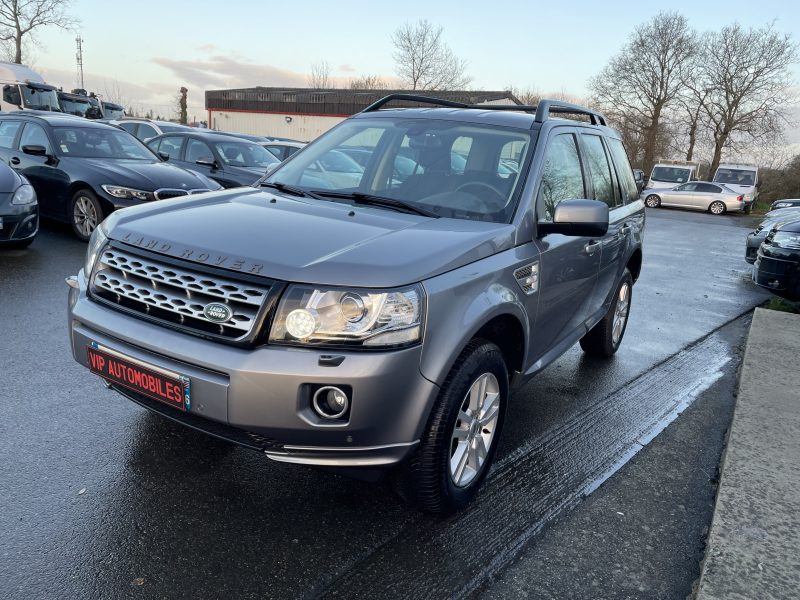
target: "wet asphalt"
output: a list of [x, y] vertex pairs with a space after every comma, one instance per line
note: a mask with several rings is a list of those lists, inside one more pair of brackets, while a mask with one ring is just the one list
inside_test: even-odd
[[619, 468], [693, 401], [695, 391], [709, 383], [709, 375], [731, 370], [744, 328], [723, 336], [718, 331], [769, 297], [749, 282], [749, 267], [744, 260], [744, 238], [753, 219], [656, 209], [648, 212], [643, 272], [634, 290], [631, 317], [621, 350], [611, 361], [588, 360], [576, 347], [513, 395], [496, 464], [482, 492], [466, 511], [443, 520], [406, 509], [385, 484], [370, 484], [305, 468], [271, 462], [256, 453], [219, 442], [153, 415], [103, 387], [99, 380], [72, 361], [67, 342], [65, 277], [78, 271], [86, 248], [62, 227], [48, 224], [28, 251], [0, 250], [0, 303], [4, 312], [0, 359], [0, 598], [242, 598], [455, 596], [472, 593], [496, 579], [502, 583], [509, 565], [535, 550], [539, 539], [557, 517], [571, 514], [597, 485], [624, 480], [627, 470]]

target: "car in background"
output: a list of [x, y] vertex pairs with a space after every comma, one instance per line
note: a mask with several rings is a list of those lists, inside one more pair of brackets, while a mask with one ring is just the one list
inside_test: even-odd
[[32, 243], [38, 231], [39, 226], [38, 207], [36, 192], [25, 177], [17, 173], [6, 164], [0, 162], [0, 248], [21, 248], [26, 247]]
[[793, 301], [800, 300], [800, 219], [775, 225], [766, 237], [759, 250], [753, 269], [753, 281], [760, 286], [779, 296]]
[[261, 136], [257, 135], [234, 132], [227, 132], [215, 130], [207, 130], [206, 132], [211, 134], [215, 134], [222, 135], [230, 137], [234, 137], [242, 139], [256, 143], [261, 144], [265, 142], [272, 141], [272, 138], [265, 136]]
[[764, 219], [753, 232], [749, 233], [746, 239], [746, 248], [745, 259], [748, 263], [753, 264], [757, 257], [758, 250], [765, 239], [774, 226], [800, 219], [800, 206], [793, 208], [781, 209], [772, 211], [766, 215]]
[[83, 94], [58, 91], [58, 98], [61, 109], [64, 113], [91, 119], [101, 118], [102, 114], [97, 104], [97, 100]]
[[744, 196], [722, 185], [698, 181], [692, 181], [673, 188], [653, 189], [645, 189], [642, 194], [646, 206], [650, 208], [665, 207], [674, 207], [698, 210], [708, 211], [716, 215], [721, 215], [727, 212], [740, 212], [745, 210]]
[[108, 120], [119, 119], [123, 118], [125, 115], [123, 106], [113, 103], [104, 101], [100, 101], [103, 117]]
[[773, 202], [770, 208], [771, 211], [781, 209], [787, 208], [800, 207], [800, 199], [783, 199], [781, 200], [777, 200]]
[[268, 169], [281, 163], [277, 158], [258, 144], [244, 139], [205, 130], [199, 131], [192, 128], [189, 132], [180, 131], [160, 135], [148, 141], [147, 146], [162, 158], [173, 164], [196, 172], [215, 181], [221, 186], [228, 188], [252, 185], [267, 173]]
[[643, 170], [639, 169], [633, 169], [634, 178], [639, 192], [643, 191], [645, 184], [645, 175]]
[[668, 188], [684, 183], [697, 180], [698, 178], [699, 165], [695, 163], [688, 163], [680, 161], [667, 161], [655, 164], [645, 185], [645, 189]]
[[151, 139], [163, 133], [167, 133], [179, 131], [190, 131], [193, 129], [185, 125], [166, 121], [126, 117], [122, 119], [116, 119], [108, 121], [111, 124], [120, 127], [133, 135], [145, 143]]
[[70, 223], [77, 237], [87, 241], [98, 224], [115, 209], [153, 200], [160, 200], [218, 189], [219, 185], [200, 174], [163, 162], [135, 137], [111, 125], [61, 114], [55, 115], [40, 113], [15, 112], [0, 115], [0, 159], [29, 180], [36, 192], [41, 215]]
[[[307, 145], [303, 142], [287, 141], [267, 141], [259, 144], [281, 161], [285, 160]], [[361, 164], [355, 156], [350, 157], [354, 159]]]
[[714, 176], [712, 181], [719, 184], [723, 184], [732, 190], [743, 195], [745, 204], [745, 208], [744, 212], [749, 213], [758, 195], [758, 188], [761, 186], [758, 178], [758, 166], [747, 164], [732, 164], [720, 164]]

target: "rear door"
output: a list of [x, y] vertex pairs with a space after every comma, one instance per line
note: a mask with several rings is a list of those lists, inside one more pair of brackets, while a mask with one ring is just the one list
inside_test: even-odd
[[698, 184], [694, 182], [685, 183], [666, 193], [662, 194], [662, 205], [695, 208], [699, 201], [697, 197], [696, 190]]
[[697, 186], [695, 193], [696, 201], [694, 207], [703, 210], [708, 210], [712, 202], [718, 200], [724, 202], [725, 200], [722, 193], [722, 188], [716, 185], [710, 183], [700, 182]]
[[[541, 253], [539, 269], [540, 277], [540, 294], [538, 315], [530, 335], [532, 356], [537, 360], [549, 352], [556, 354], [579, 339], [585, 332], [584, 322], [589, 315], [601, 260], [601, 239], [549, 234], [540, 237], [537, 241]], [[536, 204], [536, 218], [538, 222], [552, 222], [555, 208], [561, 200], [588, 198], [591, 193], [584, 178], [584, 167], [579, 149], [577, 133], [574, 127], [554, 127], [550, 132], [545, 149], [538, 184]]]

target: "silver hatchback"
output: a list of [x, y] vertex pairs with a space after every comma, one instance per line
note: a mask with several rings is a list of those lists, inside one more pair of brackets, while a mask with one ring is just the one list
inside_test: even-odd
[[732, 190], [724, 185], [699, 181], [691, 181], [673, 188], [650, 189], [641, 194], [647, 207], [654, 208], [662, 206], [708, 211], [716, 215], [721, 215], [727, 212], [743, 212], [745, 208], [744, 196]]

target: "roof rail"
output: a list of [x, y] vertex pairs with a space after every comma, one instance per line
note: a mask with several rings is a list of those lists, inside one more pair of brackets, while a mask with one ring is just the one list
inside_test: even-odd
[[551, 113], [558, 114], [572, 114], [589, 116], [592, 125], [608, 125], [605, 117], [600, 113], [589, 108], [557, 100], [543, 99], [535, 106], [512, 104], [474, 104], [470, 105], [458, 102], [424, 96], [408, 94], [390, 94], [365, 108], [362, 113], [377, 111], [390, 102], [397, 100], [402, 100], [454, 108], [489, 110], [535, 112], [534, 122], [542, 123], [548, 119]]

